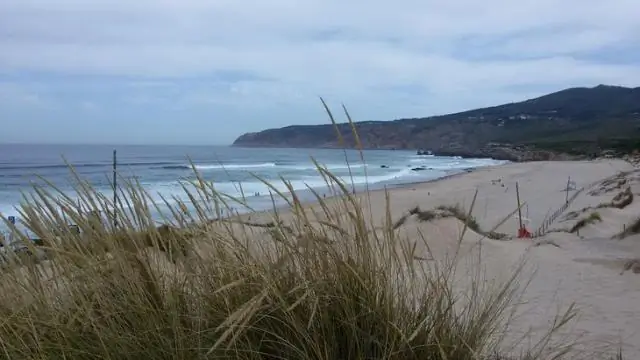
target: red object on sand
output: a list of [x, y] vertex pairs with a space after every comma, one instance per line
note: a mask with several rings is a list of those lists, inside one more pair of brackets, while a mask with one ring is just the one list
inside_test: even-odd
[[532, 234], [524, 227], [523, 227], [518, 230], [518, 238], [531, 238], [532, 236]]

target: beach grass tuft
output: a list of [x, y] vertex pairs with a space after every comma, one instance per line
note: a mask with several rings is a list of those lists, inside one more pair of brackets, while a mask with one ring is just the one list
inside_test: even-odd
[[575, 223], [569, 231], [570, 233], [574, 233], [578, 231], [588, 225], [591, 224], [602, 221], [601, 215], [597, 212], [594, 211], [589, 214], [590, 215], [584, 218]]
[[[499, 316], [508, 303], [511, 284], [506, 284], [500, 296], [488, 294], [463, 312], [454, 311], [455, 300], [447, 273], [431, 272], [412, 260], [411, 250], [392, 246], [392, 230], [372, 233], [358, 199], [330, 173], [323, 172], [342, 192], [333, 206], [319, 198], [327, 222], [320, 224], [294, 196], [289, 225], [275, 221], [251, 244], [250, 225], [228, 219], [210, 220], [207, 206], [195, 200], [191, 205], [196, 209], [170, 220], [181, 225], [155, 225], [150, 216], [150, 198], [143, 188], [133, 184], [120, 193], [130, 208], [116, 206], [96, 191], [87, 188], [88, 197], [80, 207], [66, 205], [60, 194], [41, 188], [20, 213], [25, 224], [41, 241], [39, 247], [24, 241], [33, 254], [30, 263], [19, 257], [10, 259], [3, 272], [0, 303], [8, 315], [0, 325], [0, 342], [7, 358], [128, 359], [200, 358], [279, 359], [303, 358], [326, 359], [374, 359], [471, 358], [492, 349]], [[93, 212], [118, 213], [119, 226], [82, 216], [80, 208]], [[213, 192], [204, 195], [206, 186], [191, 193], [189, 198], [213, 198], [221, 196]], [[66, 230], [68, 218], [81, 228], [80, 235]], [[173, 205], [169, 213], [178, 214], [185, 206]], [[38, 251], [46, 251], [46, 257], [36, 259]]]
[[[384, 227], [375, 229], [367, 209], [367, 192], [357, 195], [340, 179], [319, 165], [317, 171], [335, 195], [328, 199], [316, 194], [316, 207], [303, 204], [291, 187], [288, 196], [269, 183], [273, 197], [287, 201], [286, 213], [275, 206], [270, 213], [252, 213], [253, 222], [233, 212], [247, 203], [241, 198], [232, 198], [215, 190], [215, 186], [193, 169], [196, 181], [183, 187], [187, 201], [175, 198], [158, 205], [138, 182], [123, 180], [117, 190], [117, 200], [99, 192], [75, 174], [78, 200], [53, 187], [35, 187], [20, 208], [20, 220], [39, 240], [36, 244], [8, 223], [28, 251], [26, 256], [15, 256], [6, 251], [3, 271], [0, 278], [0, 307], [4, 316], [0, 323], [0, 357], [10, 359], [461, 359], [489, 359], [508, 358], [500, 342], [519, 285], [517, 272], [502, 283], [490, 285], [474, 277], [466, 294], [454, 288], [454, 268], [416, 259], [416, 243], [423, 241], [428, 248], [427, 238], [401, 239], [387, 199]], [[547, 348], [549, 337], [573, 317], [569, 312], [550, 328], [544, 340], [531, 346], [525, 359], [560, 358], [564, 351]], [[450, 208], [470, 229], [478, 230], [480, 225], [459, 207]], [[157, 209], [164, 224], [158, 224], [150, 214]], [[68, 226], [75, 223], [80, 232]]]
[[640, 233], [640, 218], [636, 218], [631, 224], [625, 225], [624, 229], [619, 233], [614, 236], [613, 238], [622, 239], [626, 237]]

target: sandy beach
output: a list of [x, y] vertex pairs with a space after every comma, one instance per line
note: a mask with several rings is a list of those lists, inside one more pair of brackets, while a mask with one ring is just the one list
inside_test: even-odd
[[[505, 344], [519, 343], [524, 346], [540, 337], [552, 324], [556, 316], [574, 303], [579, 315], [554, 338], [561, 344], [575, 343], [575, 358], [598, 358], [621, 347], [626, 359], [640, 358], [640, 264], [636, 266], [632, 259], [640, 258], [640, 235], [632, 234], [620, 238], [616, 236], [630, 227], [640, 216], [640, 200], [632, 200], [640, 192], [640, 170], [621, 160], [605, 159], [592, 161], [515, 163], [479, 169], [442, 180], [389, 190], [391, 214], [398, 219], [417, 206], [424, 211], [443, 205], [459, 205], [468, 210], [477, 191], [477, 197], [472, 213], [483, 231], [493, 230], [506, 236], [495, 241], [470, 230], [466, 231], [458, 247], [458, 240], [464, 227], [461, 221], [452, 217], [423, 221], [410, 216], [399, 229], [400, 236], [410, 241], [424, 236], [429, 246], [422, 246], [423, 257], [437, 260], [456, 250], [461, 254], [460, 286], [476, 271], [479, 258], [486, 279], [507, 279], [524, 259], [527, 263], [521, 274], [522, 293], [514, 319], [504, 338]], [[382, 224], [385, 216], [385, 191], [374, 191], [362, 196], [373, 221]], [[527, 230], [533, 233], [540, 229], [541, 237], [517, 238], [519, 219], [518, 213], [508, 216], [517, 209], [516, 182], [519, 188], [522, 220]], [[555, 212], [555, 218], [547, 222], [547, 228], [539, 229]], [[253, 221], [267, 214], [252, 214]], [[570, 232], [582, 220], [581, 229]], [[567, 198], [572, 201], [563, 210]], [[570, 177], [570, 191], [565, 192]]]
[[[451, 259], [455, 253], [457, 262], [454, 287], [464, 294], [471, 279], [478, 275], [486, 283], [506, 281], [525, 262], [518, 278], [519, 288], [518, 297], [513, 306], [514, 316], [502, 337], [503, 347], [517, 353], [537, 342], [553, 324], [556, 317], [574, 304], [578, 315], [555, 336], [551, 345], [573, 345], [571, 359], [607, 359], [621, 348], [625, 359], [640, 359], [640, 260], [640, 236], [637, 222], [640, 217], [640, 200], [634, 199], [640, 192], [640, 169], [623, 160], [603, 159], [594, 161], [514, 163], [477, 169], [440, 180], [359, 194], [366, 217], [371, 219], [373, 228], [380, 229], [386, 221], [388, 193], [388, 208], [397, 229], [398, 244], [416, 246], [416, 258], [427, 263], [438, 263]], [[433, 209], [456, 206], [469, 210], [477, 190], [477, 196], [471, 213], [477, 223], [476, 231], [466, 228], [459, 218], [446, 215], [446, 211]], [[235, 225], [258, 244], [270, 237], [263, 227]], [[239, 216], [245, 220], [260, 223], [272, 220], [273, 212], [261, 212]], [[520, 218], [529, 233], [541, 235], [528, 238], [517, 238]], [[319, 204], [304, 204], [318, 215], [310, 224], [323, 219]], [[290, 210], [278, 211], [279, 218], [286, 223], [293, 216]], [[433, 213], [437, 216], [426, 219], [411, 213], [418, 206], [420, 214]], [[516, 183], [520, 194], [521, 216], [517, 211]], [[219, 225], [228, 226], [227, 222], [212, 222], [212, 232]], [[326, 205], [337, 204], [339, 198], [327, 198]], [[198, 250], [207, 253], [204, 245]]]
[[[620, 239], [612, 239], [640, 217], [640, 202], [632, 202], [622, 209], [602, 206], [629, 187], [634, 195], [640, 190], [640, 172], [635, 172], [631, 165], [622, 161], [602, 160], [593, 162], [550, 162], [515, 164], [483, 169], [442, 182], [397, 191], [392, 194], [394, 212], [415, 205], [426, 208], [449, 203], [459, 203], [468, 208], [476, 188], [478, 195], [473, 213], [483, 230], [491, 228], [517, 207], [515, 183], [519, 184], [521, 202], [526, 202], [522, 209], [523, 222], [532, 233], [538, 229], [547, 217], [565, 204], [568, 177], [575, 182], [575, 189], [568, 194], [584, 188], [548, 228], [549, 232], [538, 238], [507, 241], [483, 240], [482, 258], [489, 277], [498, 277], [508, 272], [508, 267], [526, 256], [528, 265], [522, 275], [533, 275], [522, 299], [525, 308], [513, 324], [514, 334], [548, 327], [556, 313], [573, 302], [580, 313], [565, 333], [579, 341], [586, 351], [620, 345], [629, 358], [640, 358], [640, 314], [637, 310], [640, 303], [640, 276], [630, 270], [622, 272], [629, 261], [640, 257], [640, 236], [633, 235]], [[416, 224], [424, 233], [451, 234], [429, 237], [433, 241], [450, 241], [460, 234], [461, 223], [449, 219], [440, 223]], [[514, 215], [496, 230], [515, 238], [518, 227], [518, 217]], [[602, 218], [572, 234], [568, 232], [577, 222], [588, 217], [595, 212]], [[479, 241], [481, 236], [470, 233], [464, 239], [470, 246]], [[632, 172], [623, 176], [615, 176], [622, 171]]]

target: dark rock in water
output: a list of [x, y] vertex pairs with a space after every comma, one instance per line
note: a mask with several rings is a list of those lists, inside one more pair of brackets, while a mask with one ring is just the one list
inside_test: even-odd
[[387, 165], [382, 165], [379, 167], [384, 168], [389, 168], [389, 166]]
[[421, 171], [428, 170], [424, 167], [416, 167], [411, 169], [413, 171]]

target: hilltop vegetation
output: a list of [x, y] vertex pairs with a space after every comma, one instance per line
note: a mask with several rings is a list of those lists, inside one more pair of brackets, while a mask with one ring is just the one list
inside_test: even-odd
[[[487, 156], [512, 160], [536, 160], [572, 156], [587, 156], [596, 155], [607, 149], [623, 152], [627, 152], [640, 148], [640, 87], [632, 88], [600, 85], [592, 88], [571, 88], [526, 101], [438, 116], [387, 121], [364, 121], [355, 124], [364, 148], [385, 149], [427, 149], [443, 155], [478, 156]], [[341, 147], [336, 138], [336, 131], [330, 124], [322, 125], [299, 125], [244, 134], [234, 141], [234, 146], [253, 147], [313, 147], [328, 148]], [[347, 123], [338, 125], [347, 146], [354, 147], [356, 143]]]

